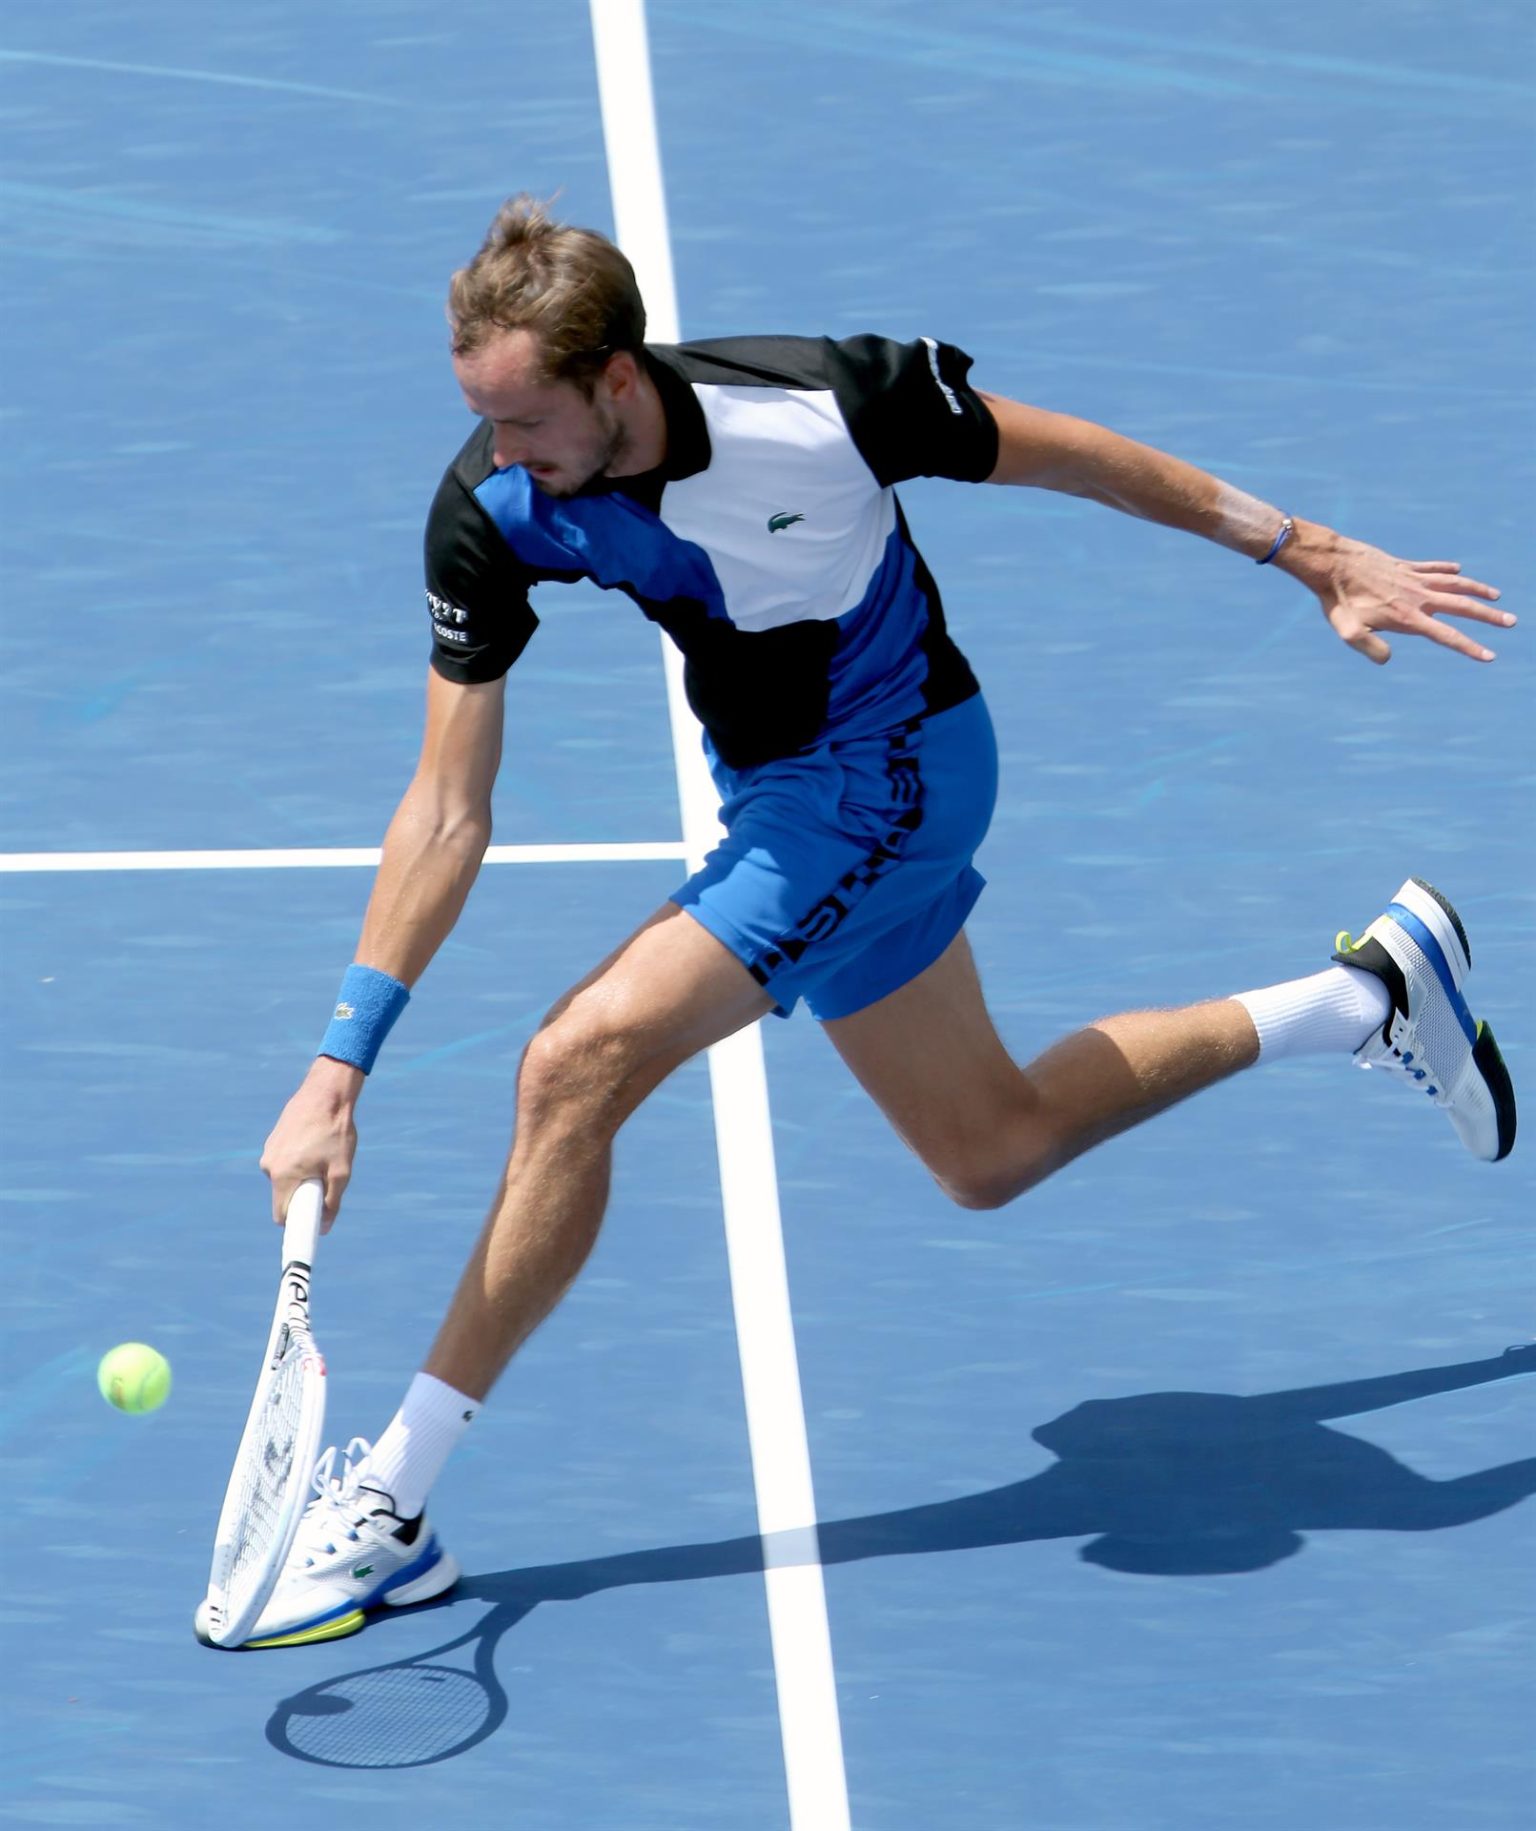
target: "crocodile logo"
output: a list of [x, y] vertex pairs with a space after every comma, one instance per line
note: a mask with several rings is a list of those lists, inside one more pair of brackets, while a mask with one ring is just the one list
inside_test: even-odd
[[800, 513], [780, 512], [768, 517], [767, 527], [770, 532], [782, 531], [796, 523], [804, 520], [805, 516]]
[[374, 1567], [372, 1564], [364, 1564], [354, 1568], [351, 1575], [356, 1579], [361, 1579], [365, 1578], [373, 1573]]

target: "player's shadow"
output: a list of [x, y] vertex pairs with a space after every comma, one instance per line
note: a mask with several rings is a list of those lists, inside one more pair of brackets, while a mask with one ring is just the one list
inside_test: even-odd
[[[819, 1525], [819, 1557], [825, 1565], [1059, 1538], [1084, 1538], [1079, 1557], [1107, 1568], [1154, 1578], [1255, 1572], [1301, 1551], [1308, 1530], [1425, 1531], [1461, 1526], [1501, 1511], [1536, 1492], [1536, 1457], [1444, 1481], [1423, 1478], [1377, 1446], [1326, 1426], [1329, 1420], [1379, 1411], [1426, 1396], [1536, 1372], [1536, 1344], [1492, 1359], [1252, 1397], [1173, 1391], [1082, 1403], [1031, 1433], [1058, 1461], [1031, 1477], [972, 1495]], [[284, 1754], [325, 1765], [374, 1768], [429, 1764], [464, 1752], [493, 1732], [508, 1710], [493, 1665], [499, 1637], [541, 1603], [568, 1602], [620, 1587], [739, 1575], [809, 1561], [810, 1546], [792, 1533], [674, 1546], [465, 1578], [450, 1596], [411, 1613], [481, 1601], [494, 1605], [469, 1631], [431, 1653], [322, 1680], [280, 1702], [268, 1724], [268, 1740]], [[473, 1670], [435, 1663], [462, 1648]]]

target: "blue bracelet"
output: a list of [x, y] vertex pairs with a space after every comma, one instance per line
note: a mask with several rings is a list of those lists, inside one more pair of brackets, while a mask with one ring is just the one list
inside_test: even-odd
[[1254, 563], [1261, 565], [1269, 564], [1277, 555], [1295, 530], [1292, 517], [1284, 516], [1280, 529], [1269, 551]]
[[387, 973], [354, 963], [345, 973], [332, 1017], [317, 1053], [354, 1065], [369, 1074], [387, 1035], [411, 997], [407, 987]]

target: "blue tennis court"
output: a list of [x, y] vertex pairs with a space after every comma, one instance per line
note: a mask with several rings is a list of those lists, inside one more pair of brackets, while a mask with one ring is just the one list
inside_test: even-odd
[[[442, 293], [509, 192], [559, 193], [560, 214], [611, 233], [615, 220], [588, 9], [267, 4], [226, 14], [172, 0], [65, 13], [22, 0], [3, 28], [6, 408], [3, 939], [3, 1476], [9, 1501], [4, 1824], [233, 1830], [356, 1812], [375, 1831], [453, 1824], [537, 1831], [1228, 1831], [1515, 1831], [1531, 1822], [1532, 1146], [1490, 1170], [1395, 1088], [1322, 1057], [1265, 1066], [1092, 1153], [1001, 1213], [947, 1204], [804, 1015], [761, 1031], [835, 1698], [793, 1718], [800, 1669], [763, 1574], [814, 1571], [812, 1535], [759, 1536], [764, 1443], [750, 1441], [714, 1098], [702, 1060], [671, 1078], [620, 1135], [612, 1209], [587, 1273], [509, 1371], [432, 1496], [433, 1520], [467, 1573], [452, 1595], [329, 1645], [222, 1658], [190, 1630], [277, 1280], [261, 1144], [316, 1047], [373, 875], [337, 854], [377, 845], [416, 760], [427, 649], [419, 557], [426, 504], [469, 425], [447, 364]], [[650, 48], [682, 332], [942, 336], [973, 354], [978, 384], [1160, 445], [1269, 501], [1414, 558], [1456, 558], [1530, 617], [1532, 37], [1523, 7], [1487, 0], [1453, 11], [1303, 0], [1277, 24], [1191, 4], [712, 6], [649, 0]], [[1534, 1072], [1531, 632], [1491, 632], [1492, 668], [1401, 639], [1386, 670], [1340, 647], [1301, 588], [1205, 544], [1059, 495], [922, 481], [901, 498], [997, 722], [1004, 779], [970, 936], [1002, 1034], [1020, 1058], [1102, 1012], [1190, 1001], [1317, 970], [1411, 872], [1445, 888], [1471, 932], [1475, 994], [1529, 1103]], [[511, 677], [495, 845], [463, 918], [429, 970], [360, 1104], [358, 1171], [314, 1274], [333, 1441], [380, 1432], [429, 1344], [506, 1154], [518, 1058], [545, 1011], [684, 876], [666, 688], [655, 633], [617, 594], [548, 587], [538, 635]], [[154, 1416], [120, 1417], [96, 1393], [97, 1359], [124, 1339], [163, 1348], [177, 1384]]]

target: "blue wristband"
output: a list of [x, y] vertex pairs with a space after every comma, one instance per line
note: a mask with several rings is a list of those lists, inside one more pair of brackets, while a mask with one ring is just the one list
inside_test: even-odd
[[1255, 564], [1264, 565], [1272, 562], [1294, 532], [1294, 525], [1291, 516], [1284, 516], [1280, 529], [1270, 549], [1263, 557], [1256, 560]]
[[384, 972], [354, 963], [345, 973], [332, 1017], [317, 1053], [349, 1063], [370, 1073], [384, 1040], [411, 997], [407, 986]]

